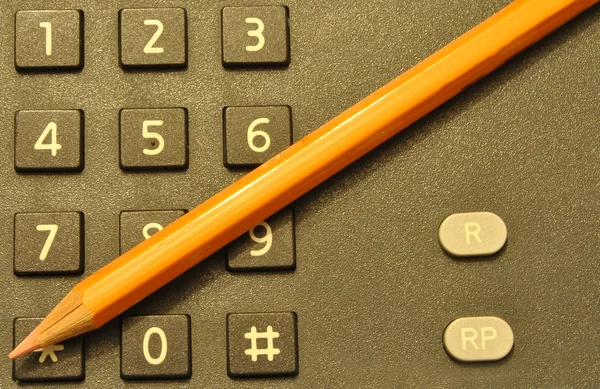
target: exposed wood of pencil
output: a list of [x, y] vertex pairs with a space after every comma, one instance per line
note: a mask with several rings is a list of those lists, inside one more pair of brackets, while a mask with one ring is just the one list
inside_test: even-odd
[[517, 0], [481, 24], [295, 144], [142, 243], [76, 285], [73, 290], [38, 327], [40, 346], [49, 345], [102, 325], [302, 195], [377, 146], [454, 96], [467, 86], [490, 72], [514, 55], [552, 31], [599, 0]]

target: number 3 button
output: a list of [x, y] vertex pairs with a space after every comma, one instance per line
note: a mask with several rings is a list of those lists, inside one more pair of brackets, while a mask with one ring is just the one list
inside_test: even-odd
[[222, 10], [222, 38], [223, 52], [222, 61], [224, 66], [286, 65], [290, 63], [289, 44], [288, 9], [282, 6], [267, 6], [265, 7], [227, 7]]
[[267, 161], [292, 144], [291, 108], [287, 106], [273, 106], [271, 107], [227, 107], [224, 112], [224, 141], [225, 149], [224, 163], [227, 168], [242, 167], [255, 167]]
[[171, 108], [167, 109], [125, 109], [120, 112], [120, 164], [122, 169], [183, 169], [188, 167], [188, 148], [187, 111], [183, 108]]
[[83, 113], [78, 110], [58, 110], [54, 111], [18, 111], [15, 120], [15, 143], [14, 166], [15, 170], [20, 172], [27, 171], [81, 171], [83, 167]]

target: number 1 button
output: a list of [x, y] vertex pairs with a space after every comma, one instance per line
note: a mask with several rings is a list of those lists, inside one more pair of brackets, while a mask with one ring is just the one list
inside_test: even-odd
[[83, 65], [83, 12], [78, 10], [51, 10], [49, 11], [20, 11], [16, 13], [15, 24], [15, 67], [20, 70], [42, 70], [46, 69], [73, 70], [81, 69]]
[[181, 8], [155, 8], [153, 9], [124, 9], [119, 12], [120, 32], [120, 63], [123, 68], [175, 67], [187, 67], [187, 30], [186, 11]]
[[55, 111], [17, 111], [15, 119], [15, 143], [14, 166], [15, 170], [20, 172], [33, 171], [81, 171], [84, 165], [83, 160], [83, 113], [78, 110], [57, 110]]
[[290, 61], [288, 17], [288, 9], [283, 6], [267, 6], [263, 7], [225, 7], [222, 11], [222, 45], [223, 49], [222, 60], [224, 66], [288, 65]]

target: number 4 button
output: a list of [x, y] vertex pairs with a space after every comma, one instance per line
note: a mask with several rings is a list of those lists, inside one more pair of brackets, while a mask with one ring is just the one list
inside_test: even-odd
[[54, 111], [17, 111], [15, 121], [15, 143], [14, 166], [15, 170], [20, 172], [31, 171], [81, 171], [84, 165], [83, 158], [83, 112], [78, 110], [56, 110]]
[[291, 108], [287, 106], [258, 106], [256, 107], [226, 107], [224, 113], [224, 142], [225, 148], [224, 163], [227, 168], [244, 167], [255, 167], [267, 161], [292, 144]]

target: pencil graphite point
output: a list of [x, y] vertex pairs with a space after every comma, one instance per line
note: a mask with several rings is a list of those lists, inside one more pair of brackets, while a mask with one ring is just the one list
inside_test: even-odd
[[38, 342], [39, 333], [38, 333], [37, 329], [31, 332], [13, 351], [9, 353], [9, 358], [14, 359], [18, 357], [26, 354], [36, 349], [41, 347]]

